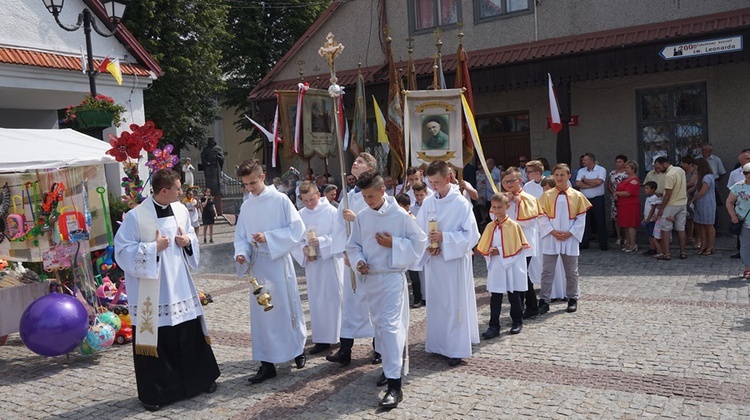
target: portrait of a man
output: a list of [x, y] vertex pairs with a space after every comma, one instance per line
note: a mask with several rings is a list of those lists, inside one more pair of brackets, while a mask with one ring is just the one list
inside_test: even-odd
[[422, 150], [448, 150], [450, 145], [448, 133], [448, 119], [447, 115], [432, 115], [423, 117]]

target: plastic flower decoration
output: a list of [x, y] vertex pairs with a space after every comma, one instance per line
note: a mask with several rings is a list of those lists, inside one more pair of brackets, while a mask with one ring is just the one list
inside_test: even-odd
[[176, 165], [179, 161], [179, 157], [170, 153], [174, 150], [173, 145], [169, 144], [162, 149], [157, 149], [153, 150], [154, 159], [150, 160], [145, 164], [154, 172], [161, 169], [170, 169]]
[[[153, 121], [148, 121], [144, 125], [130, 124], [130, 132], [124, 132], [117, 136], [109, 134], [111, 149], [105, 153], [110, 155], [123, 164], [123, 171], [125, 175], [122, 179], [121, 185], [125, 193], [121, 198], [132, 207], [143, 201], [142, 192], [144, 188], [144, 182], [139, 178], [138, 163], [142, 151], [153, 152], [159, 162], [167, 159], [163, 151], [156, 148], [163, 135], [163, 131], [155, 128]], [[175, 162], [179, 160], [176, 156], [169, 155], [174, 147], [169, 145], [164, 149], [170, 160]], [[161, 166], [154, 168], [151, 164], [147, 163], [152, 171], [166, 167], [174, 166]]]

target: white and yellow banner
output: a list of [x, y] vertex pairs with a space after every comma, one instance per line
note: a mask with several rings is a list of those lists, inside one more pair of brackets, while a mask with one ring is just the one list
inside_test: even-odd
[[417, 166], [439, 160], [444, 161], [457, 168], [463, 168], [462, 123], [462, 97], [461, 89], [445, 89], [447, 90], [406, 91], [404, 95], [404, 119], [405, 153], [411, 163], [407, 162], [407, 166], [412, 165]]

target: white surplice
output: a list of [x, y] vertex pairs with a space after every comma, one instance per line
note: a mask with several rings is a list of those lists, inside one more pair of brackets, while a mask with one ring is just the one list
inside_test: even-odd
[[[582, 213], [571, 220], [570, 215], [567, 198], [565, 194], [558, 194], [555, 205], [555, 218], [551, 219], [544, 213], [539, 219], [539, 229], [541, 240], [541, 252], [545, 255], [552, 255], [563, 254], [571, 256], [578, 256], [580, 253], [579, 246], [584, 234], [586, 213]], [[561, 241], [549, 234], [554, 230], [566, 232], [570, 232], [572, 236], [564, 241]]]
[[[363, 278], [364, 290], [371, 313], [374, 326], [376, 349], [383, 357], [383, 370], [386, 378], [394, 379], [401, 378], [402, 356], [406, 343], [409, 321], [408, 292], [405, 274], [406, 269], [422, 256], [427, 243], [427, 236], [416, 224], [410, 215], [396, 203], [394, 198], [387, 196], [385, 202], [378, 211], [368, 207], [359, 212], [352, 226], [352, 232], [347, 245], [347, 251], [352, 265], [356, 266], [360, 260], [368, 264], [369, 272]], [[384, 232], [392, 234], [392, 249], [377, 244], [376, 234]]]
[[343, 279], [345, 266], [342, 252], [334, 253], [333, 243], [342, 243], [346, 241], [345, 231], [337, 221], [337, 209], [329, 203], [325, 197], [321, 197], [315, 209], [311, 210], [305, 207], [298, 212], [305, 225], [305, 231], [313, 230], [320, 245], [316, 248], [317, 258], [309, 262], [302, 249], [307, 245], [307, 233], [304, 241], [293, 250], [292, 254], [296, 261], [305, 269], [313, 343], [333, 344], [338, 343], [341, 326], [341, 316]]
[[[168, 248], [157, 253], [156, 242], [141, 242], [136, 210], [127, 212], [124, 220], [115, 237], [116, 262], [125, 273], [131, 322], [134, 326], [138, 326], [138, 310], [137, 306], [140, 278], [149, 279], [160, 278], [159, 294], [158, 327], [173, 326], [195, 319], [204, 314], [189, 269], [197, 269], [200, 259], [199, 242], [190, 223], [189, 213], [186, 207], [180, 203], [171, 203], [173, 216], [157, 219], [153, 199], [149, 197], [139, 206], [145, 206], [146, 210], [153, 213], [153, 219], [157, 220], [159, 235], [170, 239]], [[183, 248], [179, 247], [174, 239], [179, 234], [178, 227], [190, 238], [192, 255], [187, 255]]]
[[438, 224], [438, 230], [443, 232], [443, 240], [440, 245], [441, 253], [435, 257], [425, 252], [422, 259], [425, 273], [425, 289], [423, 293], [427, 302], [426, 311], [426, 332], [425, 351], [439, 354], [452, 358], [463, 358], [472, 356], [471, 343], [479, 343], [479, 333], [471, 251], [480, 238], [471, 203], [462, 197], [457, 188], [452, 187], [444, 198], [438, 198], [437, 194], [425, 199], [416, 220], [419, 227], [428, 234], [430, 217], [434, 216]]
[[[365, 295], [365, 293], [359, 291], [363, 287], [362, 280], [356, 270], [351, 270], [346, 266], [344, 270], [343, 287], [343, 296], [341, 330], [340, 337], [347, 338], [369, 338], [374, 337], [374, 332], [369, 309]], [[347, 195], [349, 209], [356, 214], [368, 207], [363, 198], [361, 192], [357, 188], [349, 191]], [[345, 229], [346, 222], [343, 218], [343, 213], [344, 207], [342, 202], [338, 209], [337, 219], [343, 229]], [[333, 252], [344, 252], [346, 243], [335, 243]], [[351, 285], [351, 275], [355, 276], [358, 291], [354, 292]]]
[[[249, 271], [272, 297], [273, 309], [267, 312], [257, 303], [255, 295], [250, 294], [250, 306], [252, 349], [253, 360], [275, 363], [286, 362], [302, 354], [307, 335], [306, 326], [298, 290], [291, 253], [304, 238], [305, 228], [297, 210], [287, 196], [270, 187], [266, 187], [259, 195], [250, 194], [248, 198], [242, 205], [240, 215], [237, 220], [234, 243], [235, 257], [242, 254], [248, 262], [253, 264]], [[258, 243], [256, 248], [252, 243], [253, 233], [263, 233], [266, 238], [266, 243]]]
[[[564, 269], [561, 259], [558, 259], [550, 297], [552, 299], [561, 299], [566, 297], [566, 281]], [[537, 253], [532, 258], [528, 268], [528, 272], [529, 278], [533, 284], [537, 285], [541, 284], [542, 265], [541, 238], [537, 237]], [[524, 191], [539, 199], [544, 192], [543, 186], [536, 182], [531, 180], [523, 185]]]
[[495, 227], [496, 231], [492, 238], [492, 246], [498, 249], [500, 255], [490, 256], [484, 256], [487, 263], [487, 291], [493, 293], [524, 292], [528, 290], [527, 275], [526, 258], [523, 251], [508, 257], [503, 257], [504, 252], [500, 227]]

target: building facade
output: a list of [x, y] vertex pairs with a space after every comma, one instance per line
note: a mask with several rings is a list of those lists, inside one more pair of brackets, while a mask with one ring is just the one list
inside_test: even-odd
[[[360, 65], [367, 84], [368, 114], [372, 116], [370, 95], [375, 95], [381, 105], [386, 102], [388, 80], [384, 31], [387, 27], [398, 68], [406, 70], [408, 45], [411, 41], [420, 90], [431, 86], [434, 57], [441, 42], [442, 62], [448, 86], [452, 86], [457, 63], [456, 55], [461, 31], [463, 45], [468, 54], [476, 117], [485, 154], [505, 166], [517, 164], [519, 155], [577, 164], [579, 155], [590, 151], [605, 168], [613, 169], [615, 156], [623, 154], [639, 163], [642, 175], [652, 167], [654, 157], [665, 155], [675, 164], [685, 153], [697, 153], [701, 143], [709, 141], [729, 171], [734, 167], [739, 150], [749, 146], [745, 135], [750, 127], [750, 119], [741, 111], [750, 104], [750, 84], [747, 80], [749, 53], [742, 43], [750, 33], [750, 0], [634, 2], [607, 0], [583, 0], [572, 2], [525, 0], [378, 0], [370, 2], [335, 2], [251, 93], [250, 99], [258, 104], [260, 120], [271, 121], [275, 107], [274, 90], [294, 89], [301, 78], [322, 89], [328, 86], [327, 64], [317, 53], [329, 31], [346, 47], [335, 65], [342, 85], [346, 85], [345, 105], [351, 119], [356, 70]], [[547, 74], [552, 75], [561, 105], [564, 131], [557, 135], [547, 128], [548, 111]], [[294, 161], [283, 154], [282, 168]]]

